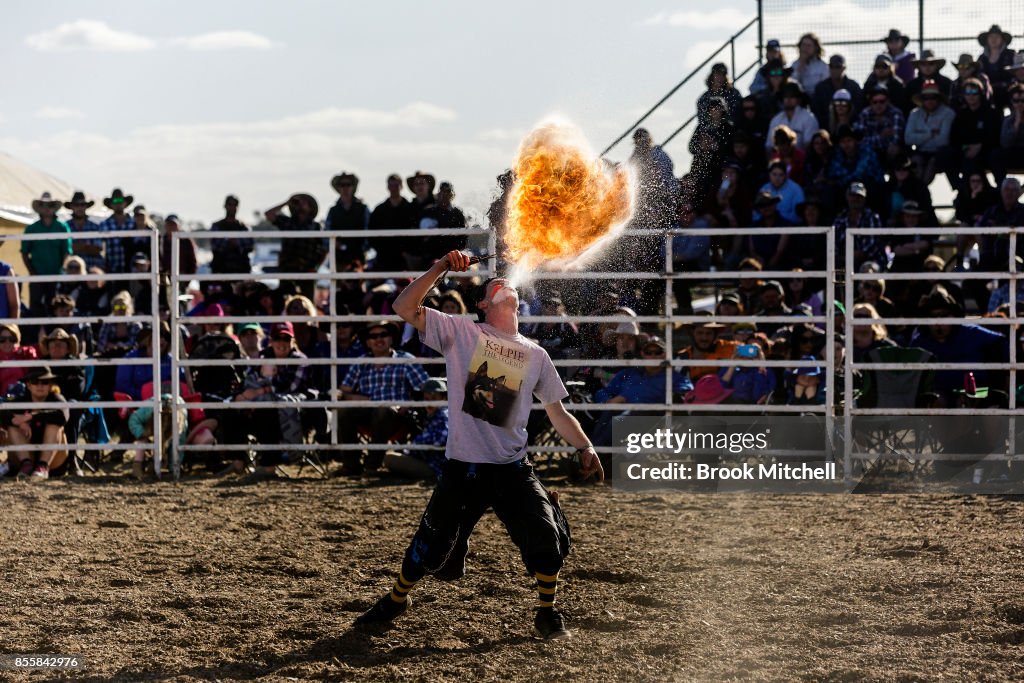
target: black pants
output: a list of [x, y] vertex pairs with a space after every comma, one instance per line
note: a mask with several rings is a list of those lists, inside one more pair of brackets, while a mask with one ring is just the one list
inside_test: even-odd
[[519, 550], [529, 573], [557, 574], [571, 547], [571, 536], [567, 520], [559, 507], [536, 477], [530, 464], [523, 460], [507, 465], [477, 464], [455, 461], [447, 462], [404, 558], [402, 572], [407, 581], [417, 581], [426, 574], [434, 574], [446, 567], [461, 566], [468, 552], [468, 540], [472, 530], [487, 509], [492, 507]]

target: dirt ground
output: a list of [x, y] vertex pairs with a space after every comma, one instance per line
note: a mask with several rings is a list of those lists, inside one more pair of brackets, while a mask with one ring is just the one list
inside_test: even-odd
[[[533, 588], [500, 524], [489, 514], [474, 535], [469, 574], [455, 585], [426, 580], [415, 590], [416, 606], [389, 630], [351, 630], [351, 620], [389, 587], [430, 490], [420, 485], [380, 480], [301, 480], [244, 485], [216, 480], [139, 484], [116, 476], [34, 484], [0, 481], [4, 519], [0, 532], [5, 590], [0, 613], [0, 653], [81, 654], [87, 668], [65, 675], [75, 681], [384, 680], [440, 681], [905, 680], [1019, 680], [1024, 678], [1024, 502], [1010, 499], [916, 495], [771, 496], [619, 493], [607, 487], [560, 488], [577, 544], [561, 576], [560, 602], [575, 638], [548, 644], [531, 637]], [[47, 680], [61, 675], [0, 671], [0, 680]]]

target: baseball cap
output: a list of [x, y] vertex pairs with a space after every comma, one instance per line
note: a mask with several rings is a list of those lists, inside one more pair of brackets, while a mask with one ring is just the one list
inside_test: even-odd
[[854, 195], [858, 195], [863, 197], [867, 196], [866, 188], [864, 184], [860, 182], [852, 182], [847, 191], [848, 194]]
[[780, 43], [778, 39], [769, 39], [766, 44], [766, 48], [770, 50], [780, 50]]
[[252, 322], [248, 322], [246, 323], [242, 323], [234, 328], [236, 333], [240, 333], [252, 330], [255, 331], [259, 331], [261, 328], [260, 324]]
[[271, 338], [282, 336], [286, 336], [294, 338], [294, 329], [291, 322], [281, 322], [273, 324], [271, 331]]
[[832, 101], [852, 101], [852, 96], [849, 90], [843, 88], [835, 91], [832, 97]]
[[846, 67], [846, 61], [844, 56], [839, 54], [835, 54], [830, 57], [829, 62], [829, 66], [842, 67]]
[[889, 55], [885, 54], [880, 54], [875, 58], [874, 65], [876, 66], [880, 64], [883, 64], [887, 66], [893, 64], [893, 60]]

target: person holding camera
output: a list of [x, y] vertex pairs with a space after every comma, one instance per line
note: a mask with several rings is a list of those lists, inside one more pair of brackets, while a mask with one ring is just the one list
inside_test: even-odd
[[759, 344], [748, 343], [735, 346], [733, 357], [736, 361], [736, 365], [722, 368], [720, 375], [723, 386], [734, 390], [728, 402], [736, 404], [750, 404], [763, 405], [776, 389], [776, 376], [765, 367], [759, 365], [759, 361], [765, 361], [765, 356]]

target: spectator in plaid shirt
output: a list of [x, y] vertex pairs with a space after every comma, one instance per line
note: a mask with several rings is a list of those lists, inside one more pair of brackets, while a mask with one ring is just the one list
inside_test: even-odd
[[[833, 225], [836, 241], [837, 263], [843, 263], [845, 253], [846, 230], [851, 227], [866, 228], [883, 227], [880, 218], [874, 211], [866, 207], [867, 191], [863, 183], [855, 182], [849, 186], [846, 195], [848, 208], [837, 216]], [[887, 266], [883, 242], [873, 235], [857, 235], [854, 244], [854, 264], [847, 264], [847, 271], [858, 271], [861, 264], [867, 261], [873, 261], [883, 269]]]
[[884, 180], [882, 168], [874, 151], [870, 145], [860, 142], [864, 132], [847, 126], [841, 126], [836, 133], [836, 146], [835, 153], [826, 173], [828, 179], [838, 188], [847, 188], [853, 181], [862, 183], [867, 187], [878, 188]]
[[[349, 370], [340, 388], [341, 400], [403, 401], [412, 399], [411, 390], [419, 391], [430, 378], [420, 364], [355, 364]], [[359, 425], [367, 425], [370, 429], [370, 443], [379, 444], [386, 443], [397, 436], [403, 438], [414, 430], [415, 424], [407, 409], [386, 405], [375, 408], [359, 409], [344, 409], [339, 416], [341, 443], [353, 444], [359, 441]], [[393, 322], [383, 321], [368, 326], [361, 336], [371, 351], [364, 357], [385, 358], [414, 358], [413, 354], [392, 349], [401, 332]], [[360, 452], [347, 450], [342, 457], [345, 475], [362, 473], [363, 465]], [[378, 451], [370, 455], [363, 454], [367, 469], [378, 469], [383, 459], [383, 453]]]
[[[312, 195], [301, 193], [292, 196], [285, 202], [265, 211], [265, 219], [281, 231], [321, 231], [323, 226], [315, 220], [318, 213], [318, 204]], [[328, 251], [327, 240], [323, 238], [287, 238], [281, 240], [281, 248], [278, 261], [279, 271], [285, 273], [315, 273], [322, 263]], [[283, 291], [284, 295], [301, 293], [311, 300], [315, 298], [315, 280], [290, 281], [286, 279], [282, 281], [282, 289], [290, 286], [290, 291]], [[280, 212], [286, 205], [289, 210], [288, 216]]]
[[901, 150], [905, 125], [905, 118], [902, 112], [890, 103], [889, 92], [885, 86], [879, 85], [871, 90], [868, 97], [869, 106], [860, 113], [855, 127], [864, 132], [864, 143], [870, 145], [880, 158], [893, 159]]
[[[94, 205], [94, 201], [86, 200], [84, 192], [80, 191], [75, 191], [70, 201], [64, 203], [64, 207], [71, 210], [72, 214], [68, 222], [72, 232], [98, 232], [101, 228], [87, 217], [86, 211]], [[73, 253], [84, 260], [87, 267], [105, 267], [104, 246], [105, 241], [101, 239], [80, 239], [73, 241], [72, 247]]]
[[[120, 188], [115, 188], [112, 192], [111, 197], [105, 198], [102, 203], [114, 213], [98, 225], [101, 232], [113, 232], [134, 230], [136, 226], [133, 218], [126, 213], [126, 209], [133, 203], [134, 197], [130, 195], [126, 196]], [[105, 273], [125, 273], [126, 269], [125, 239], [112, 237], [105, 240], [105, 258], [106, 262]]]

